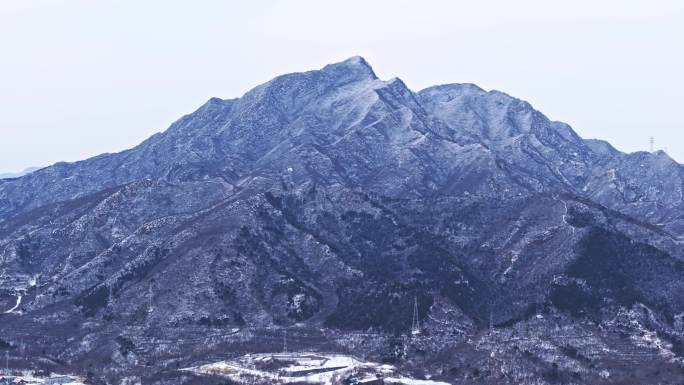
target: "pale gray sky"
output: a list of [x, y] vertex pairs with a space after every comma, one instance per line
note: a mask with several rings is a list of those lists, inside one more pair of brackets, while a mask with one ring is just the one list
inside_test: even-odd
[[684, 162], [684, 119], [681, 106], [684, 101], [684, 2], [677, 0], [472, 1], [325, 0], [269, 1], [0, 0], [0, 173], [67, 160], [71, 161], [131, 147], [213, 97], [238, 97], [252, 87], [282, 73], [312, 69], [355, 55], [363, 55], [381, 78], [400, 77], [415, 91], [437, 83], [472, 82], [486, 89], [497, 89], [529, 101], [551, 119], [569, 122], [581, 136], [606, 139], [623, 151], [647, 150], [650, 135], [677, 160]]

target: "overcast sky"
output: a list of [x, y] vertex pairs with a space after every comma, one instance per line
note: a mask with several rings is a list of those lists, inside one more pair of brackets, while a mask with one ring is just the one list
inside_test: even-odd
[[647, 150], [650, 135], [678, 161], [684, 162], [684, 1], [575, 0], [571, 1], [377, 1], [228, 1], [0, 0], [0, 173], [49, 164], [62, 160], [71, 161], [131, 147], [213, 97], [232, 98], [279, 74], [312, 69], [358, 54], [365, 57], [381, 78], [400, 77], [415, 91], [434, 84], [470, 82], [527, 100], [553, 120], [568, 122], [582, 137], [607, 139], [622, 151]]

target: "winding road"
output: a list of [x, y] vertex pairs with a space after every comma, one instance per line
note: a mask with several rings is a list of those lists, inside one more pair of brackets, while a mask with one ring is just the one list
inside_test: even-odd
[[22, 294], [18, 295], [16, 304], [15, 305], [15, 306], [8, 310], [3, 313], [3, 314], [7, 314], [11, 313], [17, 309], [20, 306], [22, 299], [23, 296], [21, 295]]

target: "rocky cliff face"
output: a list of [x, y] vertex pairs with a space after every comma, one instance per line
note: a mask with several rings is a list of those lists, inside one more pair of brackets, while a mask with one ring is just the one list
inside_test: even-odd
[[[662, 152], [623, 154], [602, 141], [580, 139], [567, 124], [552, 122], [525, 102], [496, 91], [487, 92], [470, 84], [442, 85], [413, 93], [400, 79], [379, 80], [364, 59], [357, 57], [313, 71], [280, 76], [233, 100], [214, 99], [133, 149], [70, 164], [60, 163], [19, 178], [0, 180], [0, 305], [12, 309], [18, 294], [24, 298], [17, 311], [0, 315], [0, 348], [24, 350], [16, 365], [25, 364], [26, 350], [40, 365], [65, 366], [90, 375], [93, 382], [115, 381], [136, 373], [147, 373], [149, 382], [163, 383], [170, 369], [212, 356], [280, 348], [279, 331], [288, 329], [300, 348], [338, 350], [397, 362], [406, 368], [457, 383], [559, 383], [622, 383], [656, 377], [662, 384], [677, 380], [683, 349], [684, 280], [682, 167]], [[421, 337], [401, 337], [411, 329], [414, 299], [418, 301]]]

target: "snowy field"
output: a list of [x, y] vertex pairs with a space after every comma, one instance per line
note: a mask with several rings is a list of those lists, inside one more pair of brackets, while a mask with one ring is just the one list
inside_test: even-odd
[[60, 375], [54, 374], [48, 377], [37, 377], [29, 372], [25, 372], [19, 375], [15, 373], [11, 375], [4, 375], [0, 374], [0, 385], [13, 385], [17, 384], [26, 385], [86, 385], [83, 379], [79, 377], [66, 375]]
[[286, 384], [295, 383], [318, 384], [367, 383], [377, 383], [403, 385], [449, 385], [443, 382], [415, 379], [401, 375], [394, 366], [362, 361], [350, 356], [335, 354], [305, 353], [268, 353], [247, 355], [235, 359], [182, 369], [199, 374], [225, 377], [240, 384], [252, 384], [256, 383], [273, 384]]

